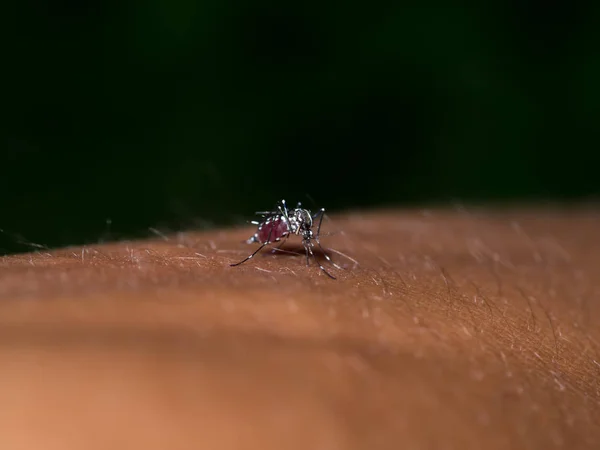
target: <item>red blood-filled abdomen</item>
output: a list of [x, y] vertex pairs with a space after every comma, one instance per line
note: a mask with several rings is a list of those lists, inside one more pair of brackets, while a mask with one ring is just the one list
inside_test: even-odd
[[271, 242], [278, 240], [289, 233], [289, 229], [285, 220], [284, 220], [279, 217], [269, 218], [265, 223], [263, 223], [260, 227], [257, 233], [259, 242], [264, 243], [268, 241]]

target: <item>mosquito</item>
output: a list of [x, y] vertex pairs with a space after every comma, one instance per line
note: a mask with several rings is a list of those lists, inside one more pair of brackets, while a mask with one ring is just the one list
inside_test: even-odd
[[[260, 221], [250, 222], [258, 227], [255, 234], [246, 241], [248, 244], [257, 243], [261, 244], [259, 248], [243, 260], [230, 266], [238, 266], [251, 259], [268, 244], [281, 241], [277, 249], [282, 245], [289, 236], [294, 234], [302, 237], [302, 241], [306, 254], [306, 262], [308, 267], [311, 256], [320, 268], [329, 278], [336, 279], [323, 266], [316, 257], [313, 251], [315, 241], [328, 262], [338, 269], [343, 269], [333, 262], [323, 249], [319, 240], [321, 225], [325, 211], [323, 207], [313, 215], [310, 210], [303, 208], [299, 201], [295, 209], [288, 209], [284, 199], [277, 203], [275, 210], [271, 211], [260, 211], [255, 213], [261, 217]], [[316, 234], [312, 230], [318, 218]]]

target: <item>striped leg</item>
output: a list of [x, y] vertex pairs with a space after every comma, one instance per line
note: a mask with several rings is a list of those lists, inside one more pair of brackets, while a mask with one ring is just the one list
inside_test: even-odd
[[311, 243], [310, 242], [304, 245], [307, 252], [307, 264], [308, 262], [309, 253], [313, 258], [318, 265], [321, 270], [329, 277], [332, 279], [337, 279], [327, 271], [318, 260], [313, 252], [311, 247], [312, 247]]
[[243, 260], [239, 262], [234, 264], [230, 264], [230, 266], [236, 266], [240, 265], [254, 257], [260, 250], [270, 243], [271, 243], [270, 240], [273, 229], [271, 226], [267, 240], [255, 251], [253, 253]]
[[324, 250], [320, 242], [320, 230], [325, 210], [324, 208], [321, 208], [318, 212], [313, 215], [313, 220], [316, 220], [317, 217], [319, 217], [319, 222], [316, 235], [314, 239], [315, 239], [320, 249], [323, 253], [328, 262], [332, 264], [335, 267], [339, 269], [344, 269], [335, 263], [334, 263]]

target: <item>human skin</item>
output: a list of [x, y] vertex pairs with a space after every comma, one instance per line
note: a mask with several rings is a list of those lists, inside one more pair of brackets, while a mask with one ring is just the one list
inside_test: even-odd
[[291, 239], [284, 252], [264, 252], [241, 266], [229, 267], [257, 248], [243, 243], [253, 229], [180, 233], [146, 241], [124, 242], [3, 257], [0, 263], [0, 449], [13, 449], [305, 449], [569, 449], [600, 448], [600, 213], [590, 207], [554, 209], [387, 211], [348, 214], [324, 223], [323, 243], [343, 271], [324, 264], [338, 279], [328, 279], [313, 262], [307, 267], [297, 239]]

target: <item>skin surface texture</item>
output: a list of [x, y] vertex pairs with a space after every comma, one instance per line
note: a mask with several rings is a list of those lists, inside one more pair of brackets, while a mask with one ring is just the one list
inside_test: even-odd
[[242, 242], [254, 233], [253, 229], [177, 233], [146, 241], [124, 242], [0, 257], [0, 449], [81, 449], [359, 449], [600, 449], [600, 214], [595, 208], [540, 209], [393, 211], [347, 214], [324, 222], [321, 241], [344, 271], [323, 263], [338, 279], [328, 279], [313, 262], [308, 268], [301, 243], [292, 236], [279, 252], [264, 251], [242, 266], [230, 267], [257, 248]]

